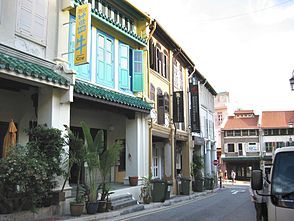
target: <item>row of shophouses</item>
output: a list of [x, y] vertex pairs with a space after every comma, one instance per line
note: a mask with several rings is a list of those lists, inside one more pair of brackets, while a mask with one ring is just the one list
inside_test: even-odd
[[[220, 161], [220, 167], [229, 180], [233, 169], [236, 173], [236, 180], [250, 180], [252, 169], [262, 169], [267, 173], [270, 169], [274, 152], [278, 148], [294, 145], [292, 138], [294, 134], [294, 130], [293, 126], [294, 120], [294, 111], [262, 111], [261, 116], [255, 114], [253, 110], [236, 110], [233, 116], [229, 116], [227, 110], [226, 105], [216, 105], [216, 128], [219, 133], [218, 154], [218, 158]], [[219, 93], [216, 99], [216, 103], [221, 104], [225, 104], [229, 102], [228, 93]]]
[[[12, 0], [0, 2], [0, 149], [9, 122], [13, 119], [17, 127], [17, 142], [24, 145], [29, 139], [23, 130], [39, 123], [65, 131], [64, 125], [69, 125], [73, 131], [82, 134], [80, 122], [86, 121], [94, 135], [98, 130], [102, 130], [108, 145], [120, 139], [124, 145], [118, 165], [113, 168], [109, 178], [111, 182], [128, 184], [128, 176], [138, 176], [140, 180], [151, 173], [154, 178], [164, 178], [174, 181], [174, 195], [176, 190], [175, 183], [177, 175], [190, 176], [190, 164], [194, 151], [203, 156], [205, 163], [204, 173], [211, 176], [217, 169], [212, 163], [216, 158], [216, 150], [214, 134], [214, 98], [216, 92], [206, 79], [197, 69], [195, 64], [159, 23], [127, 1], [103, 0]], [[74, 51], [77, 46], [75, 42], [76, 8], [86, 2], [91, 3], [90, 27], [88, 41], [80, 44], [89, 44], [90, 54], [89, 64], [74, 66]], [[73, 172], [70, 183], [77, 182]]]

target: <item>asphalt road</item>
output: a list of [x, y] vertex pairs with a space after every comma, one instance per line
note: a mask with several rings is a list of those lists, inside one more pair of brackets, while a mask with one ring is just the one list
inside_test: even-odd
[[145, 221], [255, 221], [255, 211], [254, 206], [250, 199], [249, 193], [248, 186], [227, 186], [226, 188], [222, 189], [215, 193], [211, 194], [188, 201], [165, 207], [155, 210], [144, 211], [140, 214], [130, 214], [129, 217], [122, 217], [118, 220], [122, 220], [126, 221], [128, 220]]

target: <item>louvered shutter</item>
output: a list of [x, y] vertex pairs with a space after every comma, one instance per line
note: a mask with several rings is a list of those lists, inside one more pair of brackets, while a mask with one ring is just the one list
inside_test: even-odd
[[47, 24], [48, 10], [48, 0], [35, 0], [35, 8], [33, 16], [32, 33], [33, 37], [37, 39], [41, 39], [39, 40], [43, 43], [47, 42], [46, 41]]
[[19, 0], [18, 3], [18, 8], [17, 23], [16, 30], [21, 33], [31, 37], [36, 40], [40, 42], [45, 44], [46, 42], [47, 25], [48, 11], [48, 0]]
[[119, 82], [120, 88], [126, 89], [130, 89], [130, 83], [129, 66], [129, 46], [124, 44], [120, 44], [119, 62]]
[[32, 0], [19, 0], [18, 3], [18, 10], [17, 27], [17, 31], [18, 31], [27, 35], [33, 35], [31, 34], [33, 19], [33, 11], [34, 1]]
[[224, 147], [224, 152], [227, 153], [228, 153], [228, 144], [225, 144]]
[[98, 34], [97, 37], [97, 69], [96, 67], [97, 75], [96, 73], [97, 82], [102, 83], [102, 81], [105, 81], [105, 46], [105, 37], [102, 35]]
[[105, 65], [105, 79], [107, 86], [112, 86], [114, 84], [113, 73], [113, 57], [112, 53], [113, 47], [113, 40], [107, 37], [105, 37], [105, 51], [104, 49], [105, 55], [105, 61], [104, 59]]
[[143, 51], [141, 50], [134, 50], [133, 53], [133, 83], [132, 88], [133, 86], [133, 92], [142, 92], [143, 90]]
[[154, 69], [154, 51], [152, 38], [149, 42], [149, 54], [150, 68]]
[[157, 96], [157, 115], [158, 119], [157, 120], [158, 124], [162, 124], [161, 125], [165, 123], [165, 109], [164, 111], [165, 102], [164, 95], [161, 94]]

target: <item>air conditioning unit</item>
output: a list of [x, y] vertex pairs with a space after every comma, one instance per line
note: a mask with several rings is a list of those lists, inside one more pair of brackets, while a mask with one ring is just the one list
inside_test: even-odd
[[74, 8], [74, 4], [72, 3], [75, 1], [71, 0], [61, 0], [61, 7], [62, 11], [66, 11], [70, 10]]

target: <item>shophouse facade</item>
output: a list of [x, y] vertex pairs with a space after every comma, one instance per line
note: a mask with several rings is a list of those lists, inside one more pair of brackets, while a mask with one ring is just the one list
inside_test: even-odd
[[37, 1], [14, 0], [10, 1], [1, 1], [0, 12], [0, 87], [0, 100], [2, 104], [0, 110], [0, 152], [2, 153], [3, 141], [9, 122], [13, 120], [17, 128], [17, 143], [24, 145], [28, 142], [28, 137], [25, 130], [31, 128], [37, 124], [45, 124], [49, 127], [53, 127], [64, 131], [64, 125], [70, 125], [70, 103], [74, 100], [72, 95], [74, 79], [73, 72], [65, 68], [56, 61], [57, 56], [57, 49], [59, 45], [58, 38], [58, 23], [59, 1], [47, 1], [49, 0]]
[[[70, 114], [70, 125], [72, 130], [81, 134], [81, 129], [80, 122], [85, 121], [91, 129], [94, 135], [99, 129], [103, 132], [105, 140], [105, 148], [111, 144], [118, 140], [122, 141], [123, 147], [118, 165], [113, 168], [108, 181], [127, 184], [129, 183], [129, 176], [137, 176], [141, 178], [148, 175], [149, 169], [147, 163], [149, 158], [148, 153], [149, 144], [148, 137], [148, 123], [147, 118], [150, 112], [151, 107], [145, 100], [143, 84], [147, 73], [146, 65], [147, 61], [147, 25], [149, 21], [149, 17], [138, 10], [126, 1], [119, 2], [115, 1], [92, 0], [87, 2], [91, 4], [91, 19], [90, 44], [91, 52], [89, 64], [75, 66], [74, 63], [76, 12], [76, 8], [86, 2], [82, 1], [63, 1], [70, 3], [67, 5], [62, 5], [62, 16], [60, 16], [61, 22], [65, 25], [59, 29], [62, 36], [69, 36], [63, 40], [64, 49], [60, 48], [60, 53], [63, 59], [68, 61], [69, 67], [77, 72], [76, 77]], [[86, 173], [83, 175], [85, 180]]]
[[203, 157], [204, 163], [204, 167], [203, 172], [204, 176], [211, 176], [216, 175], [217, 169], [217, 165], [212, 164], [217, 158], [216, 140], [215, 135], [214, 112], [214, 98], [217, 94], [216, 92], [203, 75], [195, 69], [193, 75], [190, 80], [190, 119], [193, 144], [193, 152], [196, 152], [196, 155]]
[[293, 138], [294, 132], [293, 126], [294, 120], [294, 111], [262, 111], [261, 128], [261, 136], [262, 156], [263, 162], [261, 166], [271, 165], [273, 154], [277, 148], [281, 148], [287, 146], [294, 146]]
[[149, 101], [153, 103], [153, 109], [151, 110], [150, 129], [150, 164], [152, 176], [155, 178], [165, 179], [173, 182], [174, 191], [176, 191], [175, 179], [179, 174], [189, 176], [189, 158], [190, 150], [189, 146], [190, 136], [188, 124], [189, 122], [189, 116], [188, 107], [189, 103], [188, 96], [188, 81], [189, 69], [194, 65], [182, 49], [177, 44], [166, 32], [160, 24], [154, 20], [150, 26], [149, 55], [149, 70], [148, 79], [146, 85], [148, 89]]
[[228, 177], [231, 178], [231, 172], [233, 169], [236, 173], [236, 180], [249, 180], [251, 176], [251, 170], [255, 169], [260, 167], [261, 153], [261, 148], [259, 134], [259, 116], [254, 114], [254, 110], [238, 110], [234, 112], [234, 116], [229, 116], [227, 121], [224, 127], [221, 132], [222, 154], [222, 159], [224, 166], [224, 171], [227, 171]]

